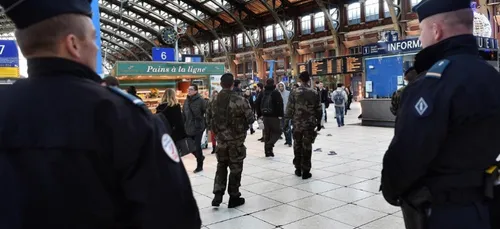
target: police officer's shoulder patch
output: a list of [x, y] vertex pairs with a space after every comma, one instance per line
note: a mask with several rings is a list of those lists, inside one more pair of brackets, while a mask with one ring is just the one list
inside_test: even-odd
[[126, 99], [130, 101], [134, 104], [138, 106], [142, 106], [145, 105], [143, 101], [125, 92], [119, 88], [115, 86], [108, 86], [107, 88], [114, 93], [126, 98]]
[[421, 117], [423, 118], [428, 116], [432, 113], [433, 107], [432, 100], [429, 99], [424, 96], [419, 96], [421, 97], [416, 97], [412, 105], [415, 113], [417, 117]]
[[447, 67], [449, 65], [450, 61], [446, 59], [444, 59], [435, 63], [427, 72], [425, 76], [425, 78], [433, 78], [440, 79], [443, 73]]

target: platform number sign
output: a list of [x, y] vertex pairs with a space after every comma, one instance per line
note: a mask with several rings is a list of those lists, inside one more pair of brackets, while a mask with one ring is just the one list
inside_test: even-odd
[[19, 55], [17, 47], [16, 41], [12, 40], [0, 40], [0, 67], [19, 67]]
[[152, 52], [153, 61], [175, 61], [175, 49], [171, 48], [154, 48], [153, 47]]

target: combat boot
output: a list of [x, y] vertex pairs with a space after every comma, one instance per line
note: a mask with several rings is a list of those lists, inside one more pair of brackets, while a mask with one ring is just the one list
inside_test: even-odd
[[212, 206], [215, 207], [219, 207], [223, 200], [223, 195], [219, 194], [216, 194], [213, 200], [212, 201]]
[[308, 179], [312, 177], [312, 174], [308, 171], [303, 171], [302, 175], [302, 179], [304, 180]]
[[228, 204], [228, 208], [234, 208], [242, 205], [245, 204], [245, 199], [240, 197], [230, 197]]

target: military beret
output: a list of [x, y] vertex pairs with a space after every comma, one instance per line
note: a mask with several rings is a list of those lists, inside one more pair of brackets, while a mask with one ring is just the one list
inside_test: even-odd
[[412, 10], [417, 13], [420, 22], [426, 18], [437, 14], [455, 11], [463, 9], [470, 8], [471, 6], [471, 0], [424, 0], [415, 6], [414, 6]]
[[91, 17], [92, 14], [91, 5], [92, 0], [26, 0], [22, 1], [18, 0], [0, 0], [0, 6], [6, 11], [6, 15], [10, 18], [18, 29], [23, 29], [37, 23], [53, 17], [65, 14], [82, 14]]

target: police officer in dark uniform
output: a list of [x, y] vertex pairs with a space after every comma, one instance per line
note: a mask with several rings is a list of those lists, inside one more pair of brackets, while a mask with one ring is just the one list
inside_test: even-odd
[[92, 23], [90, 1], [82, 0], [0, 0], [0, 4], [18, 28], [15, 33], [20, 49], [27, 58], [29, 79], [20, 80], [0, 93], [0, 229], [38, 228], [63, 229], [83, 229], [140, 228], [198, 229], [202, 226], [199, 213], [185, 169], [175, 149], [175, 145], [159, 121], [145, 107], [143, 102], [113, 87], [100, 86], [101, 78], [95, 73], [97, 48], [95, 44], [96, 33]]
[[473, 32], [473, 13], [470, 7], [470, 0], [426, 0], [415, 6], [414, 10], [419, 16], [421, 32], [420, 39], [424, 49], [417, 54], [414, 66], [419, 75], [418, 79], [403, 91], [401, 112], [396, 123], [395, 135], [384, 157], [381, 186], [385, 199], [392, 205], [402, 205], [407, 228], [448, 229], [490, 229], [487, 203], [490, 183], [485, 182], [486, 170], [493, 164], [500, 151], [500, 97], [497, 92], [500, 81], [500, 74], [478, 55], [478, 47]]

